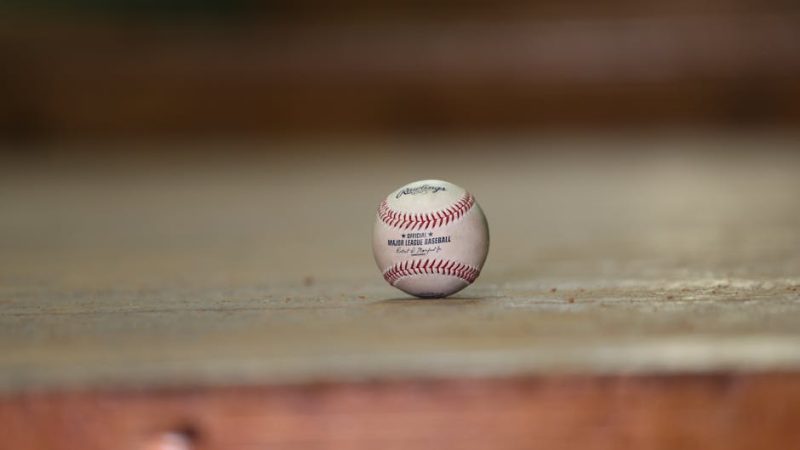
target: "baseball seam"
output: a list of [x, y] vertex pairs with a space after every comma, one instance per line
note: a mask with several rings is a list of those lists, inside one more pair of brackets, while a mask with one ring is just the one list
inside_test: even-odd
[[434, 274], [452, 276], [459, 278], [470, 284], [481, 274], [479, 269], [466, 264], [451, 260], [436, 260], [426, 259], [424, 260], [409, 260], [395, 264], [386, 270], [383, 274], [385, 280], [393, 286], [401, 278], [415, 275]]
[[474, 198], [470, 193], [466, 193], [459, 201], [444, 209], [428, 213], [402, 213], [391, 209], [386, 200], [382, 201], [378, 209], [378, 216], [381, 221], [390, 226], [405, 229], [417, 230], [424, 229], [446, 225], [462, 217], [471, 209], [475, 202]]

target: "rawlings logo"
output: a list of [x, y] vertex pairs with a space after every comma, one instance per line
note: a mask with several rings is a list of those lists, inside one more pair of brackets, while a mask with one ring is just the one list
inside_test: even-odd
[[442, 186], [436, 186], [425, 184], [420, 186], [411, 188], [406, 188], [402, 190], [396, 195], [396, 199], [398, 199], [404, 195], [414, 195], [426, 193], [436, 193], [440, 191], [444, 191], [447, 189]]

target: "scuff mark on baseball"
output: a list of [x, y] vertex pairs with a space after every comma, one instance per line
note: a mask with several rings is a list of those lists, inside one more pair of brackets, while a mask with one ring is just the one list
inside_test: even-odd
[[473, 282], [479, 275], [488, 253], [489, 243], [488, 223], [473, 195], [457, 185], [442, 180], [422, 180], [407, 184], [388, 195], [379, 205], [373, 232], [373, 253], [377, 264], [387, 282], [407, 293], [421, 298], [443, 298], [458, 292]]

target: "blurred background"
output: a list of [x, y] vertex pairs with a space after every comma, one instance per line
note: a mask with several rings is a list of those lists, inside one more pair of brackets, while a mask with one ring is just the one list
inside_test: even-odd
[[800, 121], [800, 3], [786, 0], [604, 0], [592, 2], [539, 1], [301, 0], [171, 0], [5, 0], [0, 3], [0, 137], [16, 142], [58, 142], [64, 140], [151, 138], [305, 138], [319, 136], [392, 136], [414, 134], [515, 133], [547, 130], [626, 129], [645, 127], [795, 127]]

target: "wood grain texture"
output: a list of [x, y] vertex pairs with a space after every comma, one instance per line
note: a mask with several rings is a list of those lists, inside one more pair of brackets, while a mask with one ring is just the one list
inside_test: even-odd
[[491, 380], [453, 380], [379, 381], [350, 384], [316, 384], [301, 386], [159, 390], [114, 392], [31, 393], [0, 398], [0, 447], [7, 449], [204, 449], [457, 449], [608, 449], [631, 448], [644, 449], [729, 450], [794, 448], [800, 445], [800, 377], [795, 374], [715, 374], [699, 376], [664, 376], [544, 377]]
[[[735, 449], [796, 448], [800, 443], [800, 192], [800, 139], [794, 135], [680, 135], [625, 137], [600, 135], [478, 141], [156, 144], [123, 147], [107, 144], [15, 149], [29, 158], [6, 160], [0, 174], [0, 450], [105, 449], [529, 449]], [[370, 256], [370, 232], [378, 203], [388, 191], [414, 179], [435, 176], [467, 186], [487, 214], [493, 239], [487, 264], [476, 283], [452, 299], [437, 301], [410, 299], [384, 283]]]
[[[136, 158], [97, 158], [97, 152], [60, 149], [51, 157], [5, 165], [0, 190], [0, 387], [9, 392], [61, 388], [140, 388], [250, 384], [283, 384], [392, 378], [504, 377], [564, 373], [593, 374], [793, 371], [800, 368], [800, 224], [797, 138], [789, 136], [663, 136], [650, 138], [576, 137], [521, 139], [517, 141], [383, 143], [239, 144], [205, 146], [225, 150], [213, 157], [194, 145], [181, 154], [175, 146], [137, 147]], [[370, 233], [378, 202], [393, 189], [415, 179], [436, 176], [469, 188], [488, 216], [492, 240], [486, 267], [476, 283], [452, 299], [431, 302], [409, 298], [384, 283], [370, 253]]]

